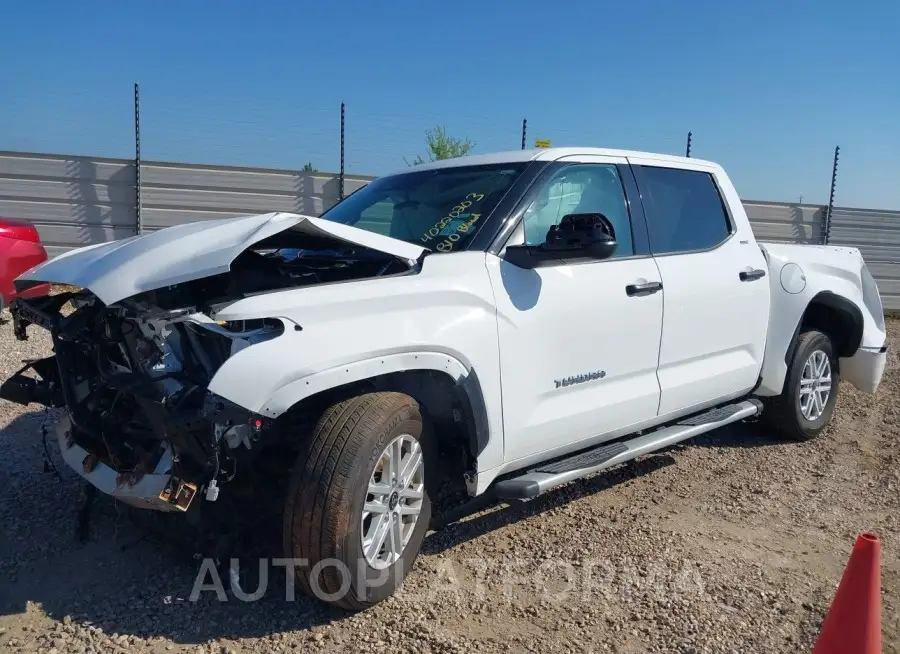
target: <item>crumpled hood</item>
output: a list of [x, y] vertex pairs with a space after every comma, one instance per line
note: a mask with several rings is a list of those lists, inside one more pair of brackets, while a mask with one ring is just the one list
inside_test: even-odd
[[278, 212], [258, 215], [204, 221], [177, 225], [150, 233], [69, 251], [30, 270], [15, 280], [16, 289], [22, 290], [37, 283], [48, 282], [73, 285], [88, 289], [107, 306], [139, 293], [227, 272], [231, 264], [241, 253], [264, 239], [289, 229], [322, 238], [331, 238], [395, 256], [405, 262], [417, 260], [427, 249], [354, 227], [298, 214]]

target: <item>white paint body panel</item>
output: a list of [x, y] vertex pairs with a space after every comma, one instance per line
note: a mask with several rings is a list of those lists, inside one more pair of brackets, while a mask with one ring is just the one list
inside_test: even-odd
[[[860, 350], [856, 356], [839, 360], [842, 379], [867, 392], [874, 392], [880, 381], [886, 359], [886, 353], [881, 351], [886, 339], [883, 310], [876, 288], [864, 294], [863, 273], [865, 264], [858, 249], [845, 247], [777, 244], [764, 243], [763, 247], [769, 258], [769, 284], [772, 305], [767, 332], [768, 336], [762, 379], [757, 393], [765, 397], [781, 394], [788, 367], [784, 358], [795, 332], [810, 301], [819, 293], [829, 292], [847, 299], [862, 311], [864, 326]], [[801, 292], [795, 293], [785, 291], [781, 282], [781, 270], [789, 264], [796, 264], [802, 271], [805, 283]]]
[[734, 236], [722, 248], [708, 252], [661, 257], [657, 261], [664, 284], [664, 320], [658, 373], [661, 390], [660, 413], [665, 414], [692, 407], [707, 406], [712, 402], [740, 396], [750, 391], [757, 381], [763, 363], [769, 304], [768, 286], [765, 279], [742, 283], [737, 274], [747, 268], [766, 268], [763, 256], [756, 244], [741, 244]]
[[655, 257], [663, 282], [664, 314], [658, 374], [661, 391], [659, 413], [665, 415], [693, 408], [703, 408], [714, 403], [746, 394], [754, 387], [762, 367], [769, 310], [769, 289], [765, 278], [742, 282], [738, 275], [743, 271], [766, 268], [765, 258], [755, 242], [748, 219], [735, 189], [721, 167], [703, 162], [689, 164], [661, 162], [640, 157], [629, 157], [629, 163], [697, 170], [713, 174], [729, 210], [733, 224], [731, 237], [713, 250]]
[[[663, 310], [661, 293], [636, 298], [625, 295], [625, 285], [659, 281], [659, 273], [652, 258], [637, 258], [524, 270], [490, 255], [488, 268], [496, 299], [502, 385], [506, 462], [573, 444], [656, 416], [660, 393], [656, 374]], [[603, 377], [589, 382], [557, 387], [555, 381], [574, 375], [602, 372]]]
[[463, 384], [474, 370], [483, 398], [491, 437], [487, 448], [479, 454], [479, 465], [499, 465], [503, 459], [503, 431], [496, 307], [483, 252], [461, 252], [426, 256], [419, 274], [300, 288], [246, 298], [233, 303], [218, 312], [215, 317], [224, 321], [276, 316], [303, 327], [301, 332], [290, 327], [278, 338], [245, 348], [226, 361], [213, 378], [208, 389], [250, 410], [269, 416], [278, 416], [295, 403], [321, 390], [386, 373], [416, 369], [440, 370]]

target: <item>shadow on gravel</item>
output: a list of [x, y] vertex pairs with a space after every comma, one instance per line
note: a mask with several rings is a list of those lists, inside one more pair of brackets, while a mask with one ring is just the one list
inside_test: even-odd
[[486, 501], [480, 505], [476, 505], [466, 517], [496, 507], [501, 508], [464, 522], [455, 522], [430, 534], [423, 546], [423, 554], [433, 554], [445, 551], [459, 544], [479, 537], [492, 531], [602, 491], [651, 473], [675, 463], [675, 459], [669, 454], [684, 448], [696, 447], [713, 448], [752, 448], [782, 445], [786, 442], [762, 422], [729, 425], [659, 451], [644, 458], [626, 463], [588, 478], [548, 492], [531, 501], [507, 505], [494, 501]]
[[[79, 477], [64, 464], [53, 441], [48, 447], [59, 474], [44, 471], [40, 428], [45, 416], [43, 411], [21, 414], [0, 432], [0, 615], [24, 614], [29, 604], [36, 604], [57, 621], [69, 615], [73, 620], [100, 628], [107, 634], [134, 635], [142, 638], [165, 637], [183, 644], [195, 644], [221, 638], [254, 638], [340, 620], [348, 615], [297, 593], [294, 601], [286, 601], [285, 567], [267, 566], [265, 592], [255, 601], [240, 601], [229, 590], [226, 601], [219, 601], [215, 590], [203, 590], [196, 602], [189, 599], [201, 568], [185, 517], [129, 509], [99, 495], [92, 511], [88, 542], [79, 542], [76, 536], [76, 517], [83, 500], [83, 486]], [[233, 508], [239, 524], [246, 518], [239, 541], [228, 551], [239, 558], [248, 576], [242, 582], [244, 593], [253, 594], [259, 587], [259, 557], [280, 557], [280, 512], [260, 512], [258, 505], [240, 501]], [[211, 589], [212, 577], [207, 574], [203, 580]], [[222, 578], [223, 586], [228, 589], [227, 573]]]
[[558, 509], [572, 502], [657, 471], [675, 463], [674, 457], [664, 453], [652, 455], [635, 461], [631, 461], [598, 474], [549, 491], [530, 501], [506, 505], [496, 502], [474, 510], [473, 514], [495, 505], [503, 508], [462, 522], [456, 522], [430, 534], [424, 542], [422, 553], [427, 555], [440, 553], [467, 541], [480, 537], [492, 531], [553, 509]]
[[748, 423], [736, 423], [706, 433], [686, 442], [684, 446], [743, 448], [751, 448], [784, 445], [787, 441], [764, 422], [752, 422]]

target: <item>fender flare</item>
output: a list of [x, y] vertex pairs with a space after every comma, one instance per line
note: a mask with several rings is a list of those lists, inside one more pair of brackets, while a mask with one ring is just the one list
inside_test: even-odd
[[795, 351], [802, 326], [812, 304], [818, 304], [828, 307], [848, 316], [853, 325], [853, 335], [842, 352], [838, 352], [838, 357], [850, 357], [858, 350], [862, 340], [865, 323], [861, 309], [852, 301], [845, 297], [829, 291], [821, 291], [811, 298], [804, 309], [796, 326], [790, 343], [785, 353], [784, 362], [788, 365]]
[[356, 382], [360, 382], [387, 374], [409, 371], [433, 371], [445, 374], [455, 381], [458, 400], [466, 402], [470, 410], [470, 421], [467, 427], [470, 433], [470, 449], [476, 457], [487, 445], [490, 435], [490, 428], [484, 395], [475, 370], [452, 355], [431, 351], [409, 351], [372, 357], [324, 369], [292, 381], [282, 387], [266, 400], [258, 413], [275, 419], [299, 402], [318, 393]]

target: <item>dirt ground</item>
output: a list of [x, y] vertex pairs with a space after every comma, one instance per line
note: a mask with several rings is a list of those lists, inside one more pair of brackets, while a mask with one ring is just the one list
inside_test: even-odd
[[[757, 424], [732, 427], [567, 486], [520, 506], [491, 508], [427, 537], [424, 551], [399, 594], [366, 612], [350, 616], [300, 597], [287, 602], [284, 568], [273, 568], [261, 599], [243, 602], [230, 593], [221, 602], [211, 589], [190, 600], [201, 565], [181, 546], [152, 537], [109, 500], [97, 505], [86, 544], [75, 539], [74, 522], [82, 491], [76, 475], [63, 464], [51, 438], [50, 451], [60, 476], [44, 471], [41, 432], [44, 412], [0, 402], [0, 652], [302, 652], [699, 652], [794, 653], [810, 650], [858, 532], [873, 531], [882, 537], [883, 631], [886, 652], [900, 652], [900, 355], [894, 348], [880, 390], [870, 396], [843, 385], [833, 426], [810, 443], [783, 443]], [[26, 360], [48, 352], [48, 342], [38, 334], [24, 344], [13, 339], [9, 323], [0, 325], [0, 376], [4, 379]], [[894, 344], [900, 336], [900, 320], [890, 319], [888, 328]]]

